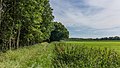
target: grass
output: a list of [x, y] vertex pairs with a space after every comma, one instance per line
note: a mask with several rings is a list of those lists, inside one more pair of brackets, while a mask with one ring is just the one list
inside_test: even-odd
[[119, 68], [120, 66], [120, 57], [119, 59], [120, 51], [120, 42], [92, 42], [81, 42], [69, 41], [71, 42], [57, 43], [50, 43], [52, 44], [45, 43], [39, 44], [32, 46], [21, 48], [20, 48], [16, 50], [8, 51], [5, 53], [0, 53], [0, 68]]
[[90, 47], [104, 48], [108, 48], [116, 51], [120, 53], [120, 42], [116, 41], [86, 41], [88, 42], [84, 41], [80, 42], [72, 41], [65, 42], [68, 44], [73, 44], [82, 45]]
[[22, 48], [12, 51], [8, 51], [5, 53], [1, 53], [0, 56], [0, 68], [47, 68], [52, 67], [52, 63], [51, 65], [52, 61], [51, 61], [53, 54], [52, 56], [52, 51], [54, 47], [50, 46], [47, 46], [49, 45], [45, 43], [43, 44], [38, 44], [34, 46], [26, 47]]
[[57, 44], [56, 44], [55, 48], [55, 52], [54, 50], [56, 57], [54, 59], [54, 67], [56, 68], [60, 67], [61, 68], [119, 68], [120, 66], [120, 57], [115, 51], [105, 48], [99, 49], [101, 48], [93, 48], [84, 46], [80, 46], [75, 44], [61, 43]]

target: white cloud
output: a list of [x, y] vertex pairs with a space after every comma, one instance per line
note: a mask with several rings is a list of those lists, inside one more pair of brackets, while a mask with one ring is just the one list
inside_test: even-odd
[[90, 3], [91, 6], [98, 6], [103, 8], [105, 9], [101, 12], [95, 15], [91, 16], [90, 20], [91, 18], [91, 22], [93, 22], [93, 25], [97, 27], [95, 28], [110, 28], [118, 26], [120, 26], [120, 7], [119, 9], [120, 5], [119, 2], [120, 4], [120, 0], [100, 0], [100, 3], [99, 0], [94, 1], [96, 0], [89, 0], [94, 3]]
[[[119, 27], [120, 25], [120, 0], [82, 0], [85, 1], [81, 4], [82, 3], [75, 3], [74, 1], [74, 5], [72, 1], [71, 3], [71, 0], [50, 0], [51, 2], [51, 4], [54, 10], [55, 20], [62, 22], [65, 26], [69, 27], [73, 26], [76, 27], [87, 26], [94, 29], [103, 29], [107, 32], [112, 34], [112, 32], [117, 33], [115, 34], [120, 34], [119, 29], [114, 27]], [[84, 6], [82, 7], [77, 7], [79, 6]], [[79, 28], [76, 30], [80, 30]], [[79, 0], [74, 0], [77, 1]], [[114, 28], [114, 32], [113, 30]], [[99, 33], [99, 30], [98, 31]]]

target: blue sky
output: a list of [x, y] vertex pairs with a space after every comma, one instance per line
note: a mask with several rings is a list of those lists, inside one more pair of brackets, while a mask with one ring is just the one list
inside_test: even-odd
[[74, 37], [87, 38], [92, 38], [90, 37], [94, 38], [98, 37], [115, 36], [120, 36], [120, 0], [50, 0], [51, 7], [55, 10], [53, 10], [53, 14], [55, 17], [55, 21], [61, 22], [66, 26], [70, 33], [70, 37]]

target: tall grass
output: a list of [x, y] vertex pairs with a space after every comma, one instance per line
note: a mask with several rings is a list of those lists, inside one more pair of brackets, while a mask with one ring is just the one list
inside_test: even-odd
[[17, 50], [13, 51], [8, 51], [5, 53], [1, 53], [0, 56], [0, 68], [47, 68], [52, 67], [52, 60], [51, 62], [52, 56], [52, 51], [53, 49], [51, 48], [55, 48], [51, 45], [50, 47], [48, 44], [44, 43], [45, 44], [38, 44], [34, 46], [27, 47], [21, 48]]
[[64, 68], [119, 68], [120, 66], [120, 58], [119, 56], [115, 51], [107, 49], [108, 48], [103, 49], [97, 48], [90, 48], [89, 46], [89, 48], [85, 46], [82, 46], [71, 44], [68, 45], [67, 43], [60, 43], [58, 44], [59, 43], [55, 44], [55, 48], [54, 51], [56, 56], [54, 58], [54, 62], [53, 60], [54, 66], [55, 68], [59, 68], [57, 67]]
[[86, 47], [88, 46], [82, 46], [77, 44], [63, 43], [52, 43], [50, 44], [46, 43], [42, 43], [44, 44], [39, 44], [32, 46], [26, 47], [11, 51], [7, 51], [6, 53], [0, 53], [0, 68], [119, 68], [120, 66], [120, 58], [119, 54], [118, 54], [113, 50], [112, 50], [105, 48], [105, 49]]

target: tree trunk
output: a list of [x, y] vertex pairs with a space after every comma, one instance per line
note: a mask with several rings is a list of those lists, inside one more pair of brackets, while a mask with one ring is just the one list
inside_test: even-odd
[[20, 30], [21, 30], [20, 26], [19, 26], [17, 38], [17, 45], [16, 43], [17, 47], [18, 48], [19, 48], [19, 44], [20, 38]]
[[16, 46], [15, 42], [16, 42], [14, 37], [13, 42], [13, 47], [15, 50], [15, 44]]
[[9, 50], [11, 50], [11, 39], [12, 37], [10, 35], [9, 42]]
[[2, 0], [0, 2], [0, 25], [1, 25], [2, 13], [2, 7], [3, 9], [2, 4]]

